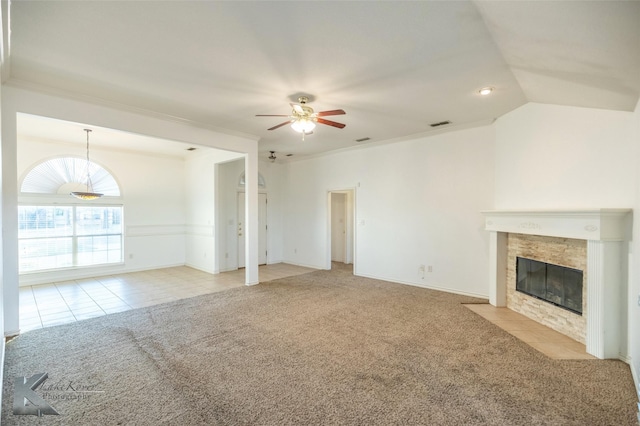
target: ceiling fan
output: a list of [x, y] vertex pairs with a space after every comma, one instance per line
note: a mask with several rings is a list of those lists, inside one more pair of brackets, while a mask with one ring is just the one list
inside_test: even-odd
[[336, 115], [343, 115], [347, 113], [342, 109], [318, 112], [314, 112], [313, 108], [307, 105], [308, 97], [304, 96], [298, 98], [299, 104], [291, 103], [292, 111], [290, 115], [257, 115], [255, 116], [274, 117], [289, 117], [289, 120], [286, 121], [270, 128], [267, 130], [274, 130], [290, 123], [293, 130], [303, 134], [303, 141], [305, 135], [311, 134], [317, 123], [320, 123], [341, 129], [345, 127], [345, 124], [322, 118], [322, 117]]

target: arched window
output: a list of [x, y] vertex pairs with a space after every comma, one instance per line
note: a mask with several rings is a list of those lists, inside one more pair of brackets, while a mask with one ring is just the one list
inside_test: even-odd
[[[23, 180], [20, 191], [24, 193], [53, 194], [68, 194], [75, 190], [82, 190], [86, 188], [87, 170], [87, 163], [85, 159], [73, 157], [61, 157], [47, 160], [37, 165], [30, 170]], [[89, 161], [89, 171], [94, 191], [109, 196], [120, 196], [120, 188], [112, 175], [98, 164]]]
[[[19, 273], [38, 272], [119, 263], [123, 263], [123, 205], [105, 203], [104, 197], [97, 203], [86, 201], [78, 201], [69, 194], [73, 191], [82, 191], [86, 188], [87, 170], [87, 163], [85, 159], [70, 157], [63, 157], [46, 160], [32, 168], [23, 179], [20, 190], [22, 195], [39, 194], [53, 194], [55, 202], [47, 201], [39, 203], [19, 202], [18, 211]], [[112, 175], [102, 167], [94, 163], [89, 163], [89, 170], [94, 190], [108, 197], [120, 197], [120, 188]]]
[[[258, 175], [258, 187], [263, 189], [266, 188], [266, 183], [264, 178], [259, 172]], [[243, 172], [240, 177], [238, 186], [241, 187], [245, 187], [246, 182], [245, 179], [245, 173]]]

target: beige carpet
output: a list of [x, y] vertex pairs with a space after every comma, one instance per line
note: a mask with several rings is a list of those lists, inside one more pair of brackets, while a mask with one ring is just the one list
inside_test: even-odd
[[[368, 425], [411, 424], [440, 425], [635, 425], [636, 396], [628, 366], [618, 361], [552, 361], [461, 305], [481, 300], [407, 286], [354, 277], [346, 270], [322, 271], [180, 301], [26, 333], [7, 343], [2, 414], [2, 425], [20, 424], [101, 425], [190, 425], [194, 424], [273, 425], [353, 424]], [[47, 400], [61, 415], [57, 416], [18, 416], [12, 414], [14, 378], [42, 372], [49, 373]]]

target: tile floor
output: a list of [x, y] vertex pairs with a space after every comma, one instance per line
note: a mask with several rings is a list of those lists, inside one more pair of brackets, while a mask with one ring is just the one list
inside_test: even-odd
[[[244, 269], [215, 275], [182, 266], [147, 271], [60, 282], [20, 288], [20, 328], [22, 332], [81, 320], [201, 295], [244, 285]], [[312, 272], [313, 269], [281, 263], [259, 266], [260, 281], [265, 282], [270, 280]]]
[[584, 345], [550, 328], [536, 322], [518, 313], [507, 308], [498, 308], [488, 304], [466, 304], [465, 306], [476, 313], [553, 359], [597, 359], [587, 353]]

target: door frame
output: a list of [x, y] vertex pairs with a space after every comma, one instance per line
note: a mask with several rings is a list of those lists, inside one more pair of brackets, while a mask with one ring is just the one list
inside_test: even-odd
[[326, 242], [325, 265], [325, 269], [331, 270], [332, 230], [332, 202], [331, 198], [332, 193], [342, 193], [347, 195], [346, 200], [346, 208], [347, 210], [346, 217], [348, 221], [346, 225], [346, 235], [345, 240], [347, 247], [351, 246], [351, 250], [345, 249], [345, 260], [347, 264], [353, 264], [354, 275], [356, 275], [357, 269], [357, 228], [356, 224], [357, 210], [357, 194], [356, 187], [337, 189], [331, 189], [327, 191], [326, 228]]

